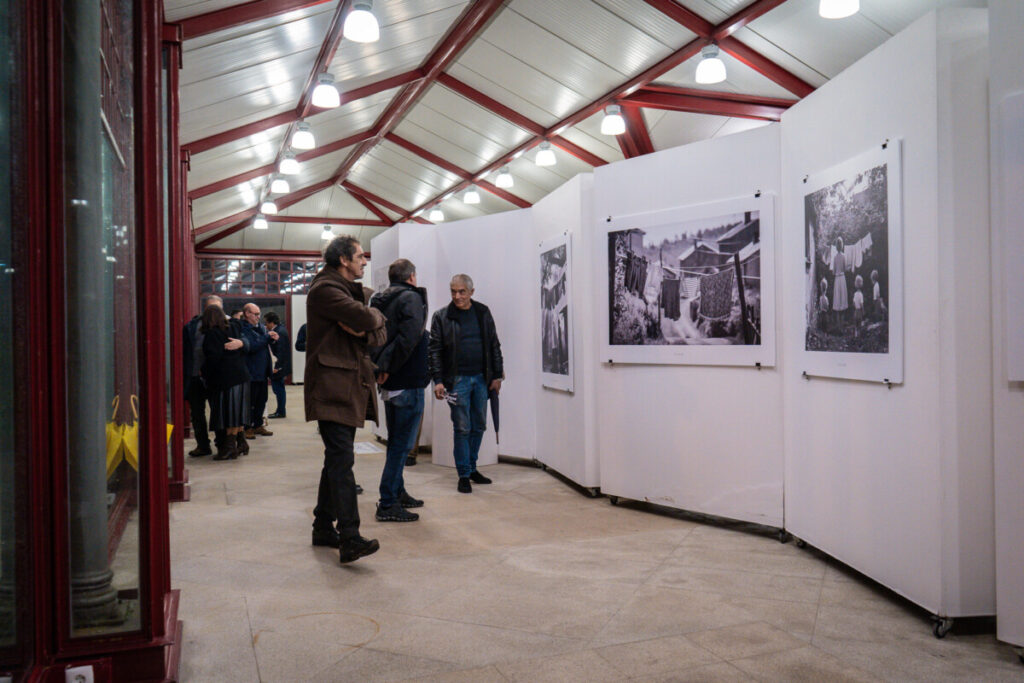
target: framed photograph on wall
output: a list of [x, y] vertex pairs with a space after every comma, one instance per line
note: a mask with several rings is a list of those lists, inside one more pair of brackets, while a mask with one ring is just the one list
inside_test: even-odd
[[541, 377], [542, 386], [569, 392], [573, 392], [573, 358], [571, 296], [571, 235], [567, 233], [542, 242], [539, 249], [540, 271]]
[[800, 369], [810, 375], [895, 383], [903, 382], [903, 320], [901, 170], [900, 141], [890, 141], [832, 167], [807, 176], [803, 181], [804, 285], [804, 343]]
[[752, 193], [749, 197], [611, 218], [602, 224], [607, 235], [607, 292], [601, 360], [609, 362], [667, 364], [753, 365], [770, 366], [775, 364], [774, 249], [774, 201], [771, 195]]

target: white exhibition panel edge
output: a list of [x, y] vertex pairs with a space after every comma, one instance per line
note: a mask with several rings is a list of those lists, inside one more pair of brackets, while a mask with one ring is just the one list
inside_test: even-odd
[[[987, 206], [979, 207], [977, 181], [957, 185], [964, 173], [953, 174], [952, 168], [973, 168], [984, 156], [984, 84], [970, 81], [979, 58], [977, 50], [963, 48], [984, 36], [985, 10], [950, 10], [922, 18], [784, 113], [782, 123], [782, 153], [784, 225], [802, 226], [803, 176], [836, 165], [887, 139], [902, 139], [903, 167], [905, 343], [905, 383], [888, 391], [884, 385], [833, 379], [802, 379], [796, 366], [785, 371], [786, 529], [930, 611], [950, 617], [993, 613], [992, 510], [986, 511], [983, 490], [991, 486], [989, 373], [991, 356], [987, 307], [970, 303], [972, 283], [988, 280], [989, 260]], [[803, 301], [803, 237], [789, 229], [782, 240], [783, 302]], [[803, 305], [783, 306], [783, 354], [798, 359], [804, 344]], [[960, 111], [946, 113], [955, 97]]]
[[[370, 251], [371, 257], [368, 269], [369, 281], [368, 286], [376, 292], [385, 289], [389, 282], [387, 273], [390, 264], [399, 257], [399, 232], [397, 228], [393, 227], [372, 238], [369, 245], [363, 245], [364, 251]], [[378, 408], [378, 422], [372, 425], [372, 432], [376, 437], [386, 440], [388, 435], [384, 413], [384, 405], [379, 393], [375, 391], [375, 398]]]
[[306, 362], [306, 352], [293, 349], [298, 334], [298, 330], [307, 322], [307, 316], [306, 305], [307, 295], [292, 294], [290, 298], [291, 323], [292, 361], [292, 383], [300, 385], [304, 383], [304, 373]]
[[[692, 221], [696, 219], [713, 218], [752, 211], [759, 211], [760, 228], [761, 290], [772, 295], [761, 297], [762, 344], [752, 345], [611, 345], [610, 324], [610, 312], [607, 305], [602, 307], [599, 322], [602, 330], [599, 358], [602, 362], [617, 363], [691, 365], [774, 366], [776, 329], [775, 318], [775, 196], [758, 189], [742, 197], [721, 198], [717, 201], [624, 215], [608, 215], [602, 224], [597, 238], [607, 246], [609, 233], [632, 229], [648, 229]], [[606, 273], [595, 286], [603, 290], [603, 300], [610, 301], [610, 280]], [[602, 263], [605, 268], [611, 268], [607, 255]]]
[[[592, 206], [593, 178], [592, 174], [579, 174], [536, 203], [529, 211], [535, 242], [540, 243], [567, 232], [571, 235], [571, 300], [574, 385], [572, 393], [541, 387], [540, 334], [533, 338], [536, 401], [536, 460], [581, 486], [596, 489], [600, 484], [596, 421], [595, 369], [597, 365], [596, 348], [592, 338], [593, 304], [591, 296], [593, 263], [590, 258], [590, 241], [594, 239]], [[540, 311], [540, 287], [532, 286], [531, 302], [534, 311]]]
[[[783, 439], [782, 382], [779, 368], [711, 366], [609, 365], [598, 362], [592, 394], [596, 407], [601, 489], [604, 493], [692, 511], [779, 527], [783, 526]], [[592, 311], [607, 311], [607, 286], [598, 286], [595, 278], [607, 279], [607, 241], [603, 226], [610, 217], [696, 205], [723, 198], [780, 194], [780, 126], [773, 125], [697, 143], [599, 167], [594, 172], [594, 221], [587, 226], [590, 239], [591, 287], [577, 287], [578, 292], [590, 291]], [[592, 325], [589, 339], [598, 349], [608, 328]], [[778, 297], [778, 287], [763, 294], [762, 300]], [[779, 225], [779, 203], [775, 202], [775, 225]], [[779, 354], [775, 360], [784, 368], [785, 358]]]
[[1024, 27], [1024, 4], [1016, 0], [990, 0], [990, 64], [992, 235], [992, 271], [994, 444], [996, 592], [998, 639], [1024, 647], [1024, 538], [1024, 505], [1021, 501], [1024, 488], [1024, 459], [1021, 455], [1024, 438], [1024, 382], [1024, 364], [1012, 369], [1012, 358], [1024, 360], [1024, 303], [1019, 286], [1020, 263], [1024, 263], [1024, 231], [1020, 219], [1024, 211], [1024, 121], [1016, 117], [1016, 104], [1009, 101], [1024, 94], [1024, 43], [1019, 39]]

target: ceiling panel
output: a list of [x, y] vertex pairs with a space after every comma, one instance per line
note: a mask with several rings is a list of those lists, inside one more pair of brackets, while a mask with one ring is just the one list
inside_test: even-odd
[[595, 4], [599, 5], [612, 12], [644, 34], [650, 36], [670, 48], [677, 49], [694, 39], [696, 35], [642, 0], [595, 0]]
[[287, 126], [280, 126], [275, 128], [222, 145], [205, 152], [193, 155], [190, 160], [190, 168], [188, 176], [188, 188], [192, 190], [224, 179], [245, 171], [255, 169], [273, 162], [282, 143]]
[[[465, 62], [459, 61], [448, 68], [447, 73], [504, 105], [513, 109], [539, 125], [547, 127], [552, 125], [563, 117], [558, 116], [528, 99], [509, 90], [506, 86], [504, 81], [493, 81], [470, 68]], [[568, 102], [567, 106], [571, 106], [572, 102]], [[464, 53], [462, 60], [466, 57]]]
[[237, 4], [237, 0], [165, 0], [164, 5], [165, 19], [170, 22], [177, 21], [186, 17], [190, 17], [208, 13]]
[[332, 141], [339, 140], [368, 129], [372, 126], [397, 92], [396, 88], [348, 103], [340, 107], [309, 116], [305, 120], [311, 124], [318, 146]]
[[414, 122], [419, 122], [414, 118], [418, 109], [425, 107], [457, 123], [461, 128], [477, 133], [505, 149], [514, 148], [524, 141], [529, 135], [526, 131], [478, 104], [440, 85], [434, 85], [428, 90], [410, 115]]
[[266, 177], [253, 180], [192, 201], [192, 218], [194, 227], [198, 228], [245, 210], [254, 208], [260, 197], [259, 193], [266, 181]]
[[645, 110], [644, 114], [652, 141], [656, 149], [663, 150], [711, 138], [730, 120], [726, 117], [687, 113], [651, 110]]
[[397, 182], [408, 183], [408, 178], [414, 178], [415, 182], [407, 187], [416, 188], [425, 185], [435, 189], [439, 192], [462, 179], [451, 173], [390, 142], [385, 141], [380, 144], [368, 155], [378, 173], [391, 178]]
[[302, 216], [324, 218], [352, 218], [378, 220], [377, 216], [360, 203], [346, 190], [335, 185], [330, 188], [317, 193], [281, 211], [279, 215], [286, 216]]

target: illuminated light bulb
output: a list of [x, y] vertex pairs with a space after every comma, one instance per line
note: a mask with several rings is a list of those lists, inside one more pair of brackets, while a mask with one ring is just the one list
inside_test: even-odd
[[542, 167], [556, 165], [556, 158], [549, 141], [545, 141], [540, 144], [540, 147], [536, 155], [535, 160], [536, 165]]
[[310, 124], [304, 121], [297, 123], [296, 129], [291, 140], [291, 147], [295, 149], [304, 150], [309, 150], [314, 149], [316, 145], [314, 136]]
[[368, 0], [355, 3], [344, 21], [343, 35], [346, 39], [361, 43], [369, 43], [378, 41], [380, 35], [378, 22], [372, 11], [372, 3]]
[[719, 51], [717, 45], [706, 45], [701, 51], [702, 59], [696, 68], [695, 79], [698, 84], [712, 84], [721, 82], [726, 79], [726, 68], [724, 62], [718, 57]]
[[321, 235], [321, 240], [327, 241], [332, 240], [334, 236], [332, 228], [328, 225], [324, 225], [322, 234]]
[[466, 191], [463, 198], [464, 203], [469, 204], [479, 204], [481, 200], [479, 194], [475, 185], [470, 185]]
[[497, 187], [505, 189], [514, 187], [514, 180], [507, 166], [502, 167], [496, 179], [495, 183]]
[[286, 178], [276, 176], [271, 183], [270, 192], [274, 194], [285, 194], [290, 192], [290, 186]]
[[277, 213], [278, 209], [276, 203], [268, 199], [262, 203], [260, 208], [260, 212], [264, 214], [273, 215]]
[[311, 104], [316, 107], [326, 109], [340, 107], [340, 96], [338, 91], [334, 84], [334, 77], [329, 73], [322, 73], [318, 75], [317, 84], [312, 94]]
[[300, 173], [300, 166], [298, 161], [292, 152], [286, 152], [283, 157], [280, 163], [279, 172], [284, 175], [294, 175]]
[[600, 132], [605, 135], [619, 135], [625, 133], [626, 128], [624, 119], [621, 115], [621, 107], [618, 105], [610, 105], [604, 109], [605, 115], [601, 123]]
[[268, 222], [265, 217], [261, 214], [257, 214], [254, 219], [252, 225], [253, 229], [261, 230], [265, 230], [269, 228]]
[[440, 208], [435, 208], [430, 211], [428, 218], [431, 222], [440, 222], [444, 221], [445, 217], [443, 212]]
[[821, 0], [819, 6], [819, 15], [824, 18], [831, 19], [838, 19], [845, 18], [859, 12], [859, 0]]

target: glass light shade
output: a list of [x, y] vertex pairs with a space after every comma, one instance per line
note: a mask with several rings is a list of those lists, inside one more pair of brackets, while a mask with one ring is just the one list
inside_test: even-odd
[[481, 200], [479, 194], [475, 185], [471, 185], [467, 190], [464, 195], [463, 199], [464, 203], [469, 204], [479, 204]]
[[431, 210], [428, 216], [428, 219], [433, 222], [439, 222], [444, 221], [444, 215], [443, 211], [437, 208]]
[[260, 212], [264, 214], [273, 215], [277, 213], [278, 209], [276, 203], [270, 200], [267, 200], [261, 203]]
[[314, 149], [316, 145], [314, 136], [309, 123], [303, 121], [298, 123], [291, 139], [291, 147], [295, 149], [304, 150], [309, 150]]
[[290, 186], [287, 180], [281, 177], [275, 177], [271, 183], [270, 192], [274, 194], [285, 194], [290, 192]]
[[340, 96], [337, 89], [334, 84], [334, 79], [332, 75], [328, 73], [321, 73], [318, 77], [318, 83], [312, 94], [311, 102], [313, 106], [326, 109], [340, 107]]
[[289, 152], [285, 154], [280, 163], [279, 172], [285, 175], [294, 175], [300, 173], [300, 164], [292, 153]]
[[625, 122], [621, 114], [621, 109], [619, 105], [610, 105], [604, 109], [605, 113], [601, 123], [600, 132], [605, 135], [619, 135], [625, 133]]
[[265, 217], [261, 214], [257, 214], [253, 221], [252, 225], [253, 229], [261, 230], [265, 230], [269, 228], [268, 222]]
[[831, 19], [838, 19], [847, 17], [859, 12], [859, 0], [821, 0], [819, 6], [819, 15], [824, 18]]
[[356, 2], [344, 21], [343, 38], [360, 43], [371, 43], [379, 40], [379, 26], [376, 18], [371, 11], [371, 2]]
[[495, 183], [497, 187], [505, 189], [514, 187], [514, 181], [513, 177], [509, 171], [508, 167], [502, 167], [496, 179]]
[[535, 158], [535, 162], [537, 166], [551, 166], [556, 164], [556, 156], [551, 148], [550, 143], [545, 141], [540, 146]]
[[322, 232], [321, 236], [321, 240], [328, 241], [333, 239], [334, 235], [332, 230], [330, 226], [325, 225]]
[[700, 84], [712, 84], [721, 82], [726, 79], [726, 70], [724, 62], [718, 57], [719, 51], [717, 46], [713, 45], [709, 45], [702, 48], [702, 59], [697, 67], [695, 77], [696, 82]]

